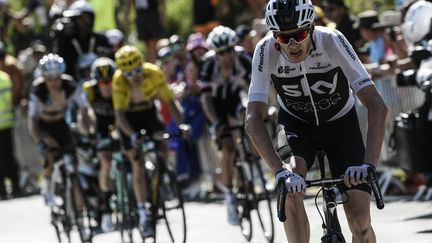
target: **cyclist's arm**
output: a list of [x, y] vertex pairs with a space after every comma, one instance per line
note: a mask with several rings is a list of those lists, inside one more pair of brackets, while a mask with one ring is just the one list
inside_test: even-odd
[[213, 102], [211, 92], [204, 92], [203, 94], [202, 92], [201, 98], [203, 109], [206, 116], [210, 121], [212, 124], [216, 124], [219, 120], [216, 114], [216, 113]]
[[168, 102], [168, 108], [170, 113], [175, 120], [177, 124], [183, 124], [183, 119], [182, 112], [180, 110], [179, 106], [175, 100], [174, 99], [169, 101]]
[[159, 85], [160, 89], [160, 98], [167, 103], [169, 112], [176, 122], [178, 124], [182, 124], [183, 122], [183, 118], [180, 106], [176, 101], [174, 97], [174, 94], [170, 87], [166, 81], [162, 73], [163, 72], [158, 72], [160, 83]]
[[381, 149], [383, 141], [385, 129], [385, 121], [388, 113], [388, 109], [384, 102], [382, 98], [376, 89], [374, 85], [370, 85], [365, 87], [358, 92], [357, 95], [362, 103], [367, 109], [368, 113], [368, 122], [367, 135], [365, 156], [364, 161], [373, 165], [376, 166], [379, 160], [380, 154]]
[[116, 122], [119, 127], [126, 135], [131, 136], [132, 136], [132, 134], [136, 132], [132, 127], [126, 118], [125, 112], [127, 112], [123, 109], [118, 109], [120, 110], [116, 110], [115, 113]]
[[90, 117], [89, 110], [90, 106], [84, 92], [81, 92], [77, 89], [74, 94], [72, 98], [78, 106], [79, 108], [79, 115], [78, 119], [85, 133], [90, 134], [88, 133], [93, 133], [96, 131], [94, 130], [95, 124], [95, 120]]
[[31, 94], [30, 95], [29, 101], [28, 116], [28, 128], [35, 141], [39, 141], [44, 138], [43, 137], [43, 133], [40, 129], [39, 124], [39, 115], [41, 108], [42, 110], [41, 105], [39, 100], [35, 95]]
[[264, 124], [264, 120], [267, 115], [267, 104], [263, 102], [255, 101], [248, 103], [246, 114], [246, 130], [254, 145], [256, 149], [261, 156], [267, 163], [274, 172], [280, 171], [283, 167], [282, 168], [283, 163], [281, 159], [276, 152], [273, 145], [270, 137]]

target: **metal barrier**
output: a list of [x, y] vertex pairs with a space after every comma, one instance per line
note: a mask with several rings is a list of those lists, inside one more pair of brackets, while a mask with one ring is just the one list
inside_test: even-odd
[[[385, 128], [386, 126], [384, 141], [381, 153], [381, 160], [384, 161], [389, 159], [391, 155], [390, 152], [391, 148], [389, 146], [390, 141], [393, 130], [393, 123], [394, 119], [400, 112], [404, 112], [419, 107], [424, 101], [424, 94], [417, 86], [399, 87], [396, 84], [395, 76], [387, 76], [379, 80], [375, 80], [374, 83], [389, 109], [389, 113], [387, 118]], [[359, 119], [360, 128], [361, 128], [364, 140], [365, 142], [367, 123], [367, 110], [360, 102], [356, 102], [356, 107]]]
[[28, 125], [26, 112], [23, 108], [19, 107], [15, 112], [14, 127], [13, 131], [14, 143], [14, 147], [15, 157], [19, 165], [20, 169], [20, 185], [22, 189], [26, 192], [33, 192], [38, 190], [38, 179], [39, 175], [42, 170], [41, 159], [39, 155], [36, 150], [36, 145], [31, 136], [28, 129]]

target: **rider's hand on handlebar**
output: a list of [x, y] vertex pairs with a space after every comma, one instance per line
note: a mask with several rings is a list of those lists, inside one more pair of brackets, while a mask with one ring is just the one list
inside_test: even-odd
[[345, 173], [344, 180], [346, 186], [350, 188], [350, 187], [364, 183], [367, 183], [368, 170], [369, 168], [373, 168], [375, 167], [369, 164], [365, 163], [360, 166], [354, 166], [348, 167]]
[[276, 181], [278, 182], [281, 178], [285, 180], [285, 185], [287, 189], [288, 193], [292, 194], [297, 193], [303, 193], [305, 190], [307, 185], [303, 177], [298, 174], [294, 173], [291, 172], [285, 169], [281, 170], [275, 174]]

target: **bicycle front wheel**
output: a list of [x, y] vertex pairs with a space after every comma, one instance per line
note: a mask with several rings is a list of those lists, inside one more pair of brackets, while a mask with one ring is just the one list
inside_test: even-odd
[[254, 191], [256, 206], [256, 211], [259, 221], [261, 228], [268, 243], [272, 243], [274, 239], [274, 226], [272, 209], [271, 205], [270, 194], [266, 187], [267, 182], [264, 176], [262, 168], [258, 160], [252, 164], [255, 165], [251, 168], [254, 168], [253, 174], [255, 174], [254, 178], [256, 178], [254, 186]]
[[70, 184], [67, 191], [69, 193], [68, 197], [71, 211], [70, 212], [76, 226], [82, 243], [92, 243], [92, 230], [91, 219], [90, 219], [88, 202], [85, 200], [85, 196], [84, 191], [78, 179], [77, 175], [71, 175], [69, 180]]
[[177, 182], [175, 174], [171, 171], [167, 170], [161, 174], [159, 186], [159, 193], [160, 197], [158, 218], [164, 219], [165, 223], [165, 228], [166, 232], [158, 233], [156, 235], [169, 235], [169, 241], [173, 243], [186, 243], [186, 231], [187, 233], [186, 219], [184, 207], [184, 200]]

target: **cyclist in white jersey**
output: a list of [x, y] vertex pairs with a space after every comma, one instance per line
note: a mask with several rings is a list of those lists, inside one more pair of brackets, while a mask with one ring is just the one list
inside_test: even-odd
[[225, 200], [227, 205], [228, 217], [228, 222], [233, 225], [240, 224], [238, 217], [235, 199], [232, 190], [232, 184], [234, 169], [235, 143], [232, 132], [228, 129], [230, 125], [235, 125], [240, 116], [242, 109], [244, 115], [244, 109], [241, 98], [246, 96], [248, 85], [251, 75], [251, 60], [241, 47], [236, 46], [237, 40], [235, 31], [226, 26], [216, 26], [210, 33], [207, 39], [208, 46], [212, 51], [208, 52], [204, 57], [199, 76], [199, 80], [202, 90], [202, 101], [203, 109], [207, 117], [212, 124], [221, 150], [220, 166], [222, 170], [222, 182], [226, 188], [225, 195]]
[[[314, 27], [315, 10], [310, 0], [270, 0], [266, 8], [266, 24], [274, 34], [264, 38], [257, 44], [254, 54], [252, 68], [252, 78], [249, 91], [246, 119], [246, 128], [259, 153], [275, 173], [276, 181], [284, 177], [289, 194], [286, 203], [287, 220], [284, 224], [286, 234], [289, 242], [309, 242], [310, 230], [303, 202], [306, 184], [304, 178], [314, 162], [314, 158], [316, 150], [324, 150], [330, 162], [330, 171], [334, 177], [344, 175], [345, 185], [338, 188], [351, 199], [344, 206], [348, 222], [353, 235], [352, 242], [376, 242], [370, 219], [370, 188], [366, 185], [367, 169], [377, 165], [383, 140], [385, 120], [388, 110], [365, 69], [348, 41], [339, 31], [323, 27]], [[284, 127], [276, 150], [272, 144], [263, 122], [267, 112], [268, 93], [270, 84], [277, 90], [280, 107], [278, 121]], [[368, 125], [366, 147], [363, 143], [354, 106], [354, 93], [368, 110]], [[290, 154], [285, 153], [286, 147], [290, 147]]]

